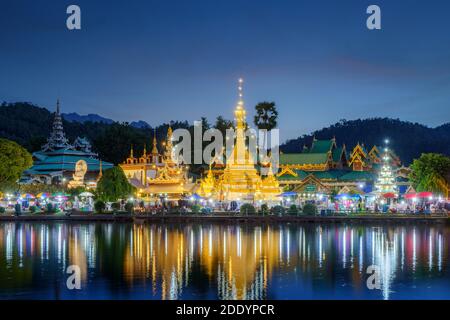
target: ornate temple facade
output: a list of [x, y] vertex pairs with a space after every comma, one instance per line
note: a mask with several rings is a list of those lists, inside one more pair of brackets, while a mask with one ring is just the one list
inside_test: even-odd
[[[348, 153], [345, 145], [338, 147], [335, 138], [327, 140], [319, 140], [314, 137], [310, 148], [303, 146], [302, 152], [294, 153], [280, 154], [280, 168], [276, 178], [285, 190], [291, 190], [301, 194], [315, 194], [319, 193], [328, 194], [335, 192], [340, 193], [356, 193], [371, 192], [375, 181], [376, 181], [379, 169], [382, 162], [382, 149], [377, 146], [373, 146], [368, 152], [364, 144], [357, 143]], [[399, 158], [393, 151], [389, 150], [389, 155], [392, 160], [392, 165], [396, 173], [396, 178], [399, 186], [403, 186], [408, 187], [407, 176], [408, 172], [407, 168], [403, 167]]]
[[143, 153], [139, 158], [134, 156], [133, 148], [131, 148], [130, 155], [120, 166], [123, 170], [130, 183], [138, 189], [139, 197], [145, 199], [152, 201], [166, 196], [168, 200], [177, 200], [181, 199], [183, 195], [191, 193], [194, 184], [188, 176], [188, 170], [187, 166], [178, 164], [173, 157], [172, 129], [169, 126], [165, 145], [165, 149], [163, 153], [159, 153], [155, 131], [153, 139], [152, 150], [148, 154], [145, 145]]
[[252, 202], [257, 201], [274, 202], [278, 201], [278, 196], [282, 192], [270, 166], [267, 176], [263, 177], [255, 165], [254, 161], [254, 157], [247, 148], [245, 136], [246, 124], [246, 113], [242, 96], [242, 78], [239, 81], [239, 99], [234, 113], [236, 122], [236, 137], [232, 149], [225, 162], [224, 166], [218, 166], [213, 169], [211, 164], [206, 177], [201, 180], [198, 192], [201, 196], [220, 201], [233, 201]]
[[39, 183], [48, 184], [65, 184], [77, 186], [95, 187], [98, 180], [102, 173], [102, 170], [112, 168], [113, 164], [107, 162], [101, 161], [96, 153], [92, 152], [90, 143], [87, 139], [78, 137], [73, 144], [70, 144], [64, 133], [59, 101], [58, 100], [51, 133], [45, 145], [43, 145], [41, 150], [32, 154], [33, 160], [33, 166], [24, 172], [19, 182], [22, 184], [35, 184]]

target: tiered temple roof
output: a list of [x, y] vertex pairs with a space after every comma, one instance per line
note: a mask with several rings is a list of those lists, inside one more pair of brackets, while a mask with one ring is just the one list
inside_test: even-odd
[[310, 149], [304, 146], [301, 152], [297, 153], [280, 154], [280, 166], [284, 167], [288, 166], [292, 168], [309, 171], [323, 171], [338, 168], [344, 168], [347, 164], [347, 154], [345, 145], [338, 147], [334, 138], [329, 140], [318, 140], [314, 138]]
[[169, 125], [164, 152], [159, 153], [156, 136], [156, 130], [154, 133], [151, 152], [147, 154], [146, 146], [144, 146], [144, 151], [140, 157], [136, 157], [131, 146], [130, 155], [120, 166], [123, 170], [130, 183], [136, 187], [141, 197], [151, 200], [155, 200], [163, 195], [168, 197], [171, 200], [177, 200], [181, 198], [183, 194], [190, 193], [194, 185], [188, 177], [188, 171], [186, 166], [178, 164], [173, 158], [172, 130]]
[[[348, 184], [359, 185], [371, 184], [376, 180], [378, 168], [381, 162], [381, 151], [385, 150], [373, 145], [369, 152], [364, 145], [359, 143], [353, 148], [348, 158], [345, 145], [338, 147], [335, 138], [327, 140], [318, 140], [314, 137], [310, 148], [304, 145], [300, 153], [294, 153], [280, 154], [280, 167], [277, 178], [281, 185], [303, 185], [307, 179], [311, 184], [315, 181], [319, 181], [328, 187], [333, 186], [344, 186]], [[393, 164], [398, 168], [401, 163], [399, 158], [390, 150], [390, 156], [394, 159]]]
[[26, 170], [20, 180], [20, 182], [25, 184], [34, 183], [56, 184], [64, 182], [64, 179], [70, 180], [75, 170], [75, 166], [78, 161], [83, 160], [87, 163], [86, 181], [95, 183], [102, 169], [110, 169], [114, 164], [102, 161], [98, 158], [97, 154], [91, 151], [91, 145], [87, 139], [78, 137], [73, 144], [70, 144], [64, 133], [62, 119], [60, 112], [60, 104], [58, 99], [51, 133], [46, 143], [40, 151], [33, 153], [33, 165], [30, 169]]

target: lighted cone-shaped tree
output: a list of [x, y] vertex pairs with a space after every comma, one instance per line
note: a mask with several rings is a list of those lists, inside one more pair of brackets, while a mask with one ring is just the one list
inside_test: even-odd
[[381, 169], [379, 172], [377, 179], [375, 183], [375, 187], [377, 194], [381, 197], [388, 194], [393, 194], [397, 197], [397, 187], [395, 181], [396, 180], [391, 164], [391, 159], [389, 155], [389, 149], [386, 147], [382, 156], [382, 160]]

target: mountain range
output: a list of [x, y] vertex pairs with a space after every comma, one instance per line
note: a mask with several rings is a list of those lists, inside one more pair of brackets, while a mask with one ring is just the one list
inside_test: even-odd
[[[93, 114], [81, 115], [77, 113], [63, 113], [62, 116], [66, 121], [71, 122], [85, 123], [87, 122], [98, 123], [111, 124], [115, 122], [114, 120], [107, 118], [101, 116], [97, 114]], [[140, 120], [138, 121], [133, 121], [129, 124], [133, 127], [138, 128], [150, 128], [150, 126], [147, 122]]]

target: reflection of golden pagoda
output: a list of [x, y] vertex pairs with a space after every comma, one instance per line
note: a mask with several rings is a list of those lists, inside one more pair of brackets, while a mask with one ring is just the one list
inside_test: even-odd
[[192, 182], [188, 177], [188, 171], [186, 166], [180, 165], [173, 160], [172, 130], [169, 126], [167, 134], [167, 140], [165, 144], [165, 152], [160, 154], [157, 146], [156, 131], [153, 138], [153, 145], [151, 153], [148, 155], [145, 147], [141, 158], [135, 158], [133, 152], [133, 148], [131, 148], [130, 155], [124, 163], [120, 165], [129, 181], [133, 185], [137, 188], [142, 196], [150, 199], [154, 199], [158, 198], [162, 195], [166, 195], [171, 200], [176, 200], [180, 199], [181, 195], [185, 193], [190, 193], [193, 186]]
[[239, 100], [235, 110], [236, 130], [236, 139], [231, 153], [227, 158], [225, 167], [216, 181], [210, 167], [207, 177], [201, 181], [199, 192], [203, 196], [216, 198], [218, 200], [231, 201], [235, 200], [250, 201], [258, 200], [271, 201], [277, 201], [277, 197], [281, 192], [278, 182], [273, 175], [271, 166], [267, 178], [262, 178], [260, 174], [256, 169], [253, 156], [246, 146], [246, 137], [245, 133], [246, 127], [246, 113], [242, 97], [242, 78], [239, 81]]
[[[239, 226], [234, 228], [232, 233], [228, 227], [216, 226], [202, 226], [195, 228], [188, 226], [184, 229], [170, 228], [161, 225], [141, 226], [134, 225], [132, 232], [132, 245], [127, 245], [124, 257], [124, 270], [130, 285], [134, 282], [142, 284], [150, 277], [153, 296], [159, 296], [163, 299], [178, 299], [182, 297], [183, 289], [193, 282], [195, 264], [200, 265], [202, 273], [211, 281], [218, 281], [218, 299], [264, 299], [267, 295], [267, 287], [274, 269], [278, 267], [283, 258], [281, 250], [282, 232], [278, 229], [256, 227], [248, 230]], [[292, 262], [290, 268], [297, 265], [297, 259], [291, 256]]]

